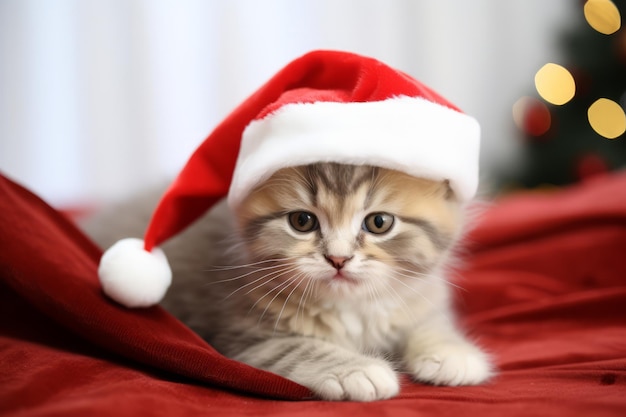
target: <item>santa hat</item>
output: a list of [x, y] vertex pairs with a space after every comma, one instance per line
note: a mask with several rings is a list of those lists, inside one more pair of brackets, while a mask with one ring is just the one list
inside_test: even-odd
[[226, 195], [231, 208], [236, 208], [254, 188], [281, 168], [320, 162], [373, 165], [402, 171], [413, 176], [448, 181], [456, 196], [463, 201], [471, 199], [477, 190], [480, 129], [476, 121], [429, 88], [409, 76], [374, 59], [338, 51], [313, 51], [291, 62], [233, 111], [207, 138], [194, 153], [162, 198], [154, 213], [143, 240], [126, 238], [112, 246], [102, 257], [99, 269], [100, 280], [106, 294], [127, 307], [143, 307], [159, 303], [171, 283], [171, 272], [166, 259], [158, 246], [183, 230]]

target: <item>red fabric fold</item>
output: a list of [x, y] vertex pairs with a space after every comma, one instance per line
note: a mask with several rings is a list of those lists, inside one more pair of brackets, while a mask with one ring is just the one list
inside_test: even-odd
[[28, 191], [6, 179], [0, 178], [0, 416], [137, 416], [230, 415], [341, 416], [353, 413], [362, 416], [533, 415], [556, 416], [623, 416], [626, 409], [626, 175], [620, 173], [550, 194], [522, 194], [501, 200], [488, 209], [469, 238], [471, 244], [458, 275], [457, 305], [471, 335], [492, 354], [500, 372], [489, 384], [473, 387], [434, 387], [413, 383], [404, 377], [400, 397], [370, 404], [287, 401], [308, 398], [308, 391], [294, 383], [225, 358], [161, 308], [129, 310], [110, 302], [100, 291], [95, 272], [101, 251], [66, 219]]
[[[0, 271], [3, 286], [8, 286], [20, 300], [23, 310], [36, 309], [49, 321], [54, 321], [78, 336], [105, 350], [145, 365], [210, 384], [276, 398], [301, 398], [309, 395], [307, 390], [292, 382], [226, 358], [221, 355], [189, 329], [159, 307], [133, 310], [124, 308], [107, 299], [102, 293], [97, 277], [97, 265], [102, 252], [67, 219], [28, 191], [4, 178], [0, 182]], [[8, 326], [20, 324], [17, 314], [12, 317], [4, 314]], [[2, 295], [5, 300], [10, 292], [4, 290]], [[3, 306], [11, 301], [4, 300]]]

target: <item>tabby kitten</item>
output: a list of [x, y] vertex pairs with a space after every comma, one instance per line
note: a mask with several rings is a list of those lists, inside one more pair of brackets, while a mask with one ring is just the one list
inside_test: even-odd
[[[226, 356], [284, 376], [309, 388], [321, 399], [368, 401], [393, 397], [400, 391], [396, 368], [422, 382], [440, 385], [461, 385], [482, 383], [492, 374], [488, 358], [455, 327], [445, 270], [462, 227], [463, 209], [446, 183], [414, 178], [399, 172], [376, 167], [322, 163], [279, 170], [249, 195], [235, 214], [223, 202], [192, 227], [163, 246], [174, 272], [173, 286], [163, 304]], [[101, 244], [108, 245], [120, 236], [111, 236]]]

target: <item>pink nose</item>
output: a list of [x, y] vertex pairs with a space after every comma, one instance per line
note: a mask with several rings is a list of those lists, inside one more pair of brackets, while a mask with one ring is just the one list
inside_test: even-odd
[[325, 255], [325, 258], [327, 261], [329, 263], [338, 270], [344, 267], [344, 265], [353, 257], [332, 256]]

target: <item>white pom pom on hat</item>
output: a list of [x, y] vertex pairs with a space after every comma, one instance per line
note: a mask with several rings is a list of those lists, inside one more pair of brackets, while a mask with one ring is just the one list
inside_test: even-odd
[[143, 241], [138, 239], [122, 240], [106, 251], [100, 262], [99, 273], [104, 293], [126, 307], [145, 307], [159, 303], [171, 283], [171, 272], [165, 256], [157, 247], [187, 227], [220, 200], [227, 196], [230, 207], [235, 209], [256, 186], [282, 168], [319, 162], [331, 162], [374, 165], [398, 170], [417, 177], [448, 181], [457, 198], [464, 202], [474, 197], [478, 184], [478, 165], [481, 128], [476, 120], [415, 79], [372, 58], [340, 51], [313, 51], [291, 62], [241, 104], [201, 143], [160, 201], [152, 217]]
[[149, 252], [144, 249], [144, 243], [141, 239], [127, 238], [119, 241], [106, 251], [101, 259], [98, 272], [102, 288], [107, 295], [126, 307], [146, 307], [156, 304], [162, 300], [171, 283], [172, 273], [165, 255], [158, 247]]

